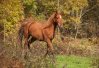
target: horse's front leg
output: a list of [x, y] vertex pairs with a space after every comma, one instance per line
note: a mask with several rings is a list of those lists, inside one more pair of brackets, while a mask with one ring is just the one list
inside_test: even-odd
[[54, 49], [52, 43], [50, 39], [48, 39], [47, 42], [47, 53], [45, 54], [45, 58], [48, 54], [51, 59], [52, 64], [55, 64], [55, 60]]
[[52, 43], [50, 39], [47, 39], [47, 51], [45, 55], [46, 56], [48, 54], [52, 54], [54, 57], [54, 49], [52, 45]]
[[49, 51], [53, 56], [54, 49], [52, 45], [52, 40], [49, 39], [51, 38], [49, 38], [47, 33], [46, 30], [43, 30], [44, 41], [47, 43], [47, 51], [45, 55], [45, 57], [48, 53], [49, 55]]

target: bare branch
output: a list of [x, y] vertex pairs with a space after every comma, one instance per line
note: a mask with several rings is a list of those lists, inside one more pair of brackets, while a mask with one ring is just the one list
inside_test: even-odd
[[85, 11], [81, 16], [82, 17], [87, 13], [95, 8], [97, 5], [94, 5], [93, 7]]

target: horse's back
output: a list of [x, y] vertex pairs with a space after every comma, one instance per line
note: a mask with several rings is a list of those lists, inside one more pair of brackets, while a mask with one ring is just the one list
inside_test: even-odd
[[31, 23], [35, 23], [35, 20], [31, 17], [24, 19], [21, 21], [21, 26], [25, 26], [30, 24]]

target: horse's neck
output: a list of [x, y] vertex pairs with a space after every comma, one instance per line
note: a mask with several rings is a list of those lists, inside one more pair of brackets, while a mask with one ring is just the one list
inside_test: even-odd
[[53, 20], [53, 18], [55, 14], [53, 14], [48, 20], [46, 24], [45, 28], [50, 28], [50, 29], [55, 31], [56, 27], [56, 25]]
[[52, 15], [51, 16], [48, 20], [47, 23], [48, 28], [49, 27], [53, 26], [54, 22], [53, 20], [54, 14]]
[[48, 22], [47, 27], [49, 30], [50, 31], [55, 32], [56, 27], [57, 25], [51, 20], [49, 21]]
[[53, 21], [49, 19], [48, 20], [45, 25], [44, 28], [48, 28], [52, 26], [53, 25]]

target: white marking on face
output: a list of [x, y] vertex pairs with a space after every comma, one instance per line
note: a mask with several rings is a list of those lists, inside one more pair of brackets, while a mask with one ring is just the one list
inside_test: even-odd
[[59, 16], [60, 20], [62, 18], [60, 14]]

